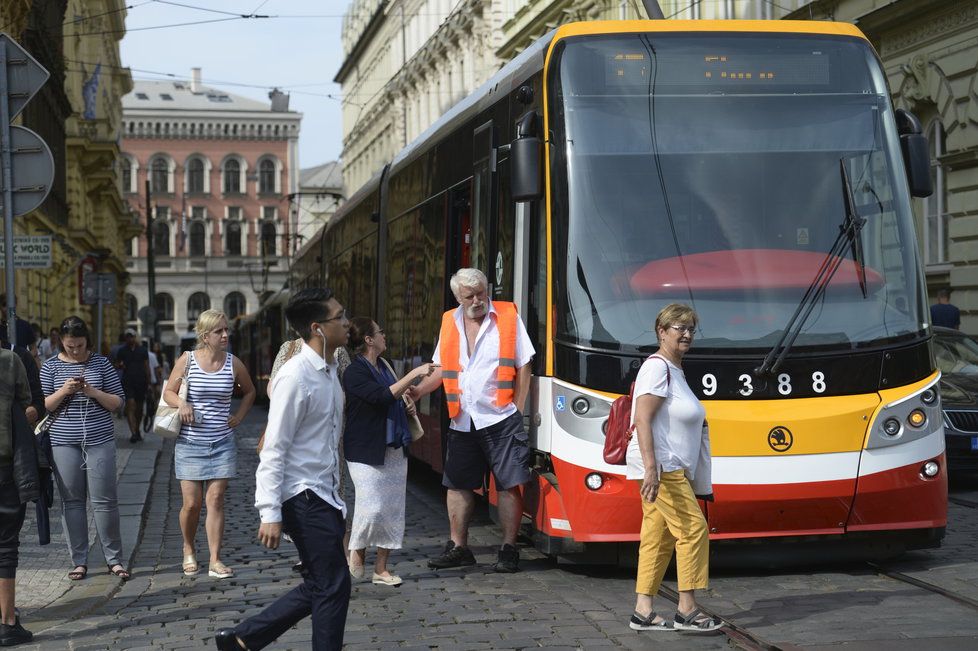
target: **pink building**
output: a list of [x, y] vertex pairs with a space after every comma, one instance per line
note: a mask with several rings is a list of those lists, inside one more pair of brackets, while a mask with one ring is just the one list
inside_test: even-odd
[[291, 256], [295, 252], [298, 212], [291, 200], [298, 191], [297, 146], [301, 115], [288, 110], [288, 96], [273, 92], [270, 105], [201, 85], [199, 69], [194, 69], [192, 81], [137, 81], [133, 91], [123, 98], [123, 192], [144, 226], [144, 234], [133, 240], [128, 267], [132, 276], [127, 299], [127, 319], [133, 326], [142, 325], [144, 338], [154, 331], [139, 316], [139, 309], [149, 304], [146, 223], [146, 181], [150, 186], [156, 277], [155, 311], [164, 344], [175, 346], [205, 308], [223, 309], [231, 319], [256, 310], [261, 300], [286, 284]]

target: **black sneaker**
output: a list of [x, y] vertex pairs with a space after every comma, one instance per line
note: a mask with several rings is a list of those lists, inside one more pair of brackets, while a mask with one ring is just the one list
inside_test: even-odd
[[519, 564], [519, 553], [516, 547], [505, 543], [498, 552], [497, 561], [493, 566], [494, 571], [502, 573], [514, 573], [519, 571], [518, 562]]
[[135, 443], [140, 442], [141, 438], [138, 434], [134, 433], [130, 435], [130, 443]]
[[470, 566], [476, 564], [475, 557], [469, 548], [456, 546], [454, 542], [450, 540], [446, 545], [445, 550], [441, 555], [428, 561], [429, 568], [436, 569], [444, 569], [463, 566]]
[[29, 631], [23, 628], [18, 620], [12, 625], [0, 624], [0, 646], [13, 646], [29, 642], [33, 639], [33, 634]]

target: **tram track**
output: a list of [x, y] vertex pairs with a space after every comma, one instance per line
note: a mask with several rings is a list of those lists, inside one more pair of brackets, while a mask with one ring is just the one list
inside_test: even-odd
[[[720, 629], [721, 633], [727, 637], [729, 641], [739, 648], [749, 651], [781, 651], [781, 647], [771, 643], [756, 635], [747, 629], [742, 627], [699, 604], [700, 610], [709, 616], [723, 620], [725, 625]], [[659, 594], [677, 604], [679, 600], [679, 595], [677, 591], [662, 585], [659, 590]]]
[[948, 501], [955, 504], [962, 506], [973, 508], [978, 508], [978, 501], [959, 497], [955, 496], [948, 496]]
[[869, 562], [868, 565], [881, 575], [897, 581], [911, 585], [928, 591], [934, 593], [978, 611], [978, 600], [952, 591], [935, 584], [886, 567], [877, 563]]

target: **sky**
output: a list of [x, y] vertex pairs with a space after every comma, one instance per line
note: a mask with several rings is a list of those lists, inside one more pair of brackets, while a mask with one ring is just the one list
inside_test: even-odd
[[[341, 151], [341, 120], [340, 87], [332, 81], [344, 60], [340, 38], [342, 17], [351, 0], [139, 0], [125, 0], [130, 7], [126, 19], [127, 32], [121, 43], [122, 64], [130, 68], [134, 79], [164, 80], [170, 78], [189, 79], [192, 67], [200, 67], [204, 85], [268, 103], [268, 91], [274, 86], [290, 93], [290, 109], [303, 113], [299, 142], [300, 168], [307, 168], [339, 158]], [[235, 18], [243, 14], [266, 15], [270, 18]], [[221, 21], [170, 27], [161, 26], [202, 21]]]

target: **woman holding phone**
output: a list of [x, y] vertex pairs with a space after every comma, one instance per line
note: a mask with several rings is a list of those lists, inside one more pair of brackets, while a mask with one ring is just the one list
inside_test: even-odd
[[69, 316], [60, 325], [61, 352], [45, 361], [40, 372], [46, 408], [54, 421], [49, 430], [56, 479], [62, 500], [64, 527], [67, 535], [73, 568], [67, 575], [70, 580], [82, 580], [88, 575], [89, 539], [86, 492], [92, 505], [97, 529], [108, 569], [115, 576], [127, 581], [131, 575], [124, 566], [117, 495], [116, 446], [112, 414], [124, 405], [124, 395], [116, 370], [107, 358], [90, 350], [91, 340], [87, 324], [77, 316]]

